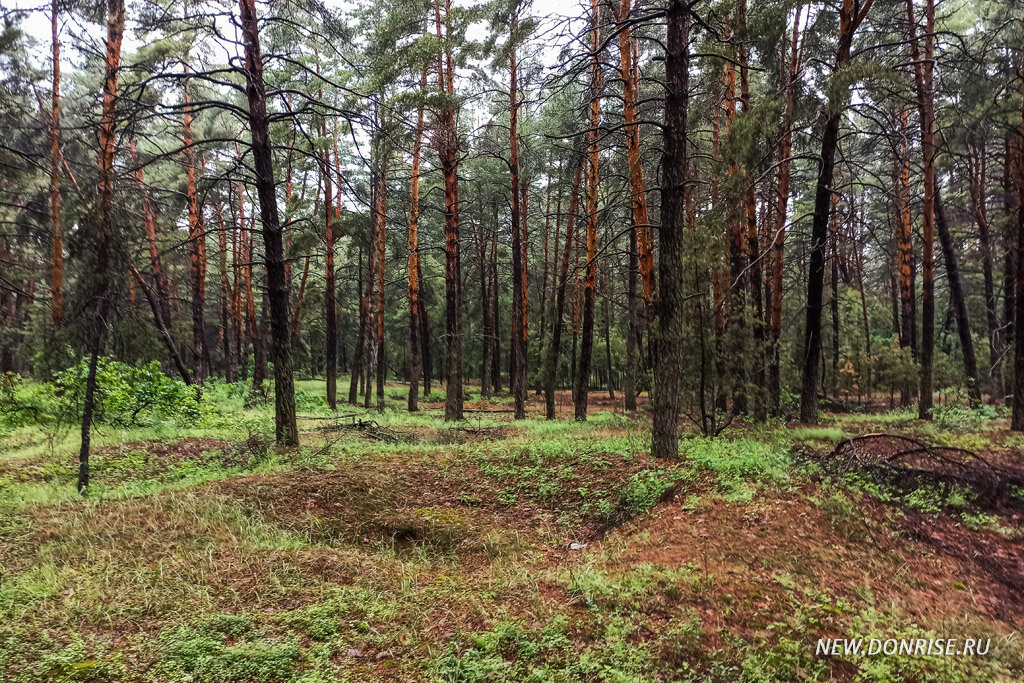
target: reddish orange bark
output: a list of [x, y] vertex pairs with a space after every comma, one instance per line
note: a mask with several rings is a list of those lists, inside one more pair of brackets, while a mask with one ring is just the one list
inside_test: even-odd
[[621, 0], [617, 18], [619, 34], [620, 73], [623, 86], [623, 105], [633, 222], [637, 236], [637, 248], [643, 296], [648, 319], [653, 320], [654, 265], [652, 241], [643, 168], [640, 156], [640, 138], [636, 106], [638, 83], [638, 73], [635, 63], [635, 55], [630, 26], [631, 0]]
[[[447, 360], [448, 379], [446, 389], [445, 420], [461, 420], [463, 416], [462, 348], [460, 235], [458, 169], [457, 149], [458, 144], [454, 105], [450, 100], [455, 97], [452, 52], [447, 40], [450, 35], [449, 24], [438, 55], [438, 81], [440, 91], [448, 96], [449, 101], [442, 106], [438, 118], [437, 146], [444, 180], [445, 242], [445, 256]], [[435, 2], [435, 17], [437, 37], [442, 38], [442, 26], [439, 2]], [[450, 15], [450, 0], [446, 0], [446, 23]]]
[[[201, 385], [206, 375], [205, 361], [207, 352], [204, 316], [207, 261], [204, 217], [199, 201], [196, 179], [196, 159], [193, 147], [194, 143], [191, 125], [191, 99], [186, 85], [183, 94], [183, 137], [189, 233], [189, 250], [192, 286], [192, 311], [194, 366], [195, 382]], [[186, 74], [190, 71], [186, 57], [185, 70]]]
[[[410, 412], [418, 411], [418, 395], [421, 355], [419, 308], [420, 302], [418, 273], [420, 260], [418, 238], [419, 198], [419, 189], [423, 132], [424, 128], [424, 108], [422, 102], [418, 108], [411, 169], [410, 192], [410, 207], [408, 225], [408, 294], [409, 316], [409, 388], [407, 407]], [[427, 69], [421, 73], [420, 90], [424, 93], [427, 85]]]
[[132, 162], [137, 167], [136, 178], [141, 196], [141, 202], [143, 210], [143, 221], [146, 234], [152, 274], [157, 292], [158, 311], [164, 325], [169, 329], [171, 324], [169, 297], [166, 280], [162, 270], [158, 238], [160, 231], [152, 204], [145, 183], [144, 171], [139, 161], [135, 139], [131, 138], [129, 146]]

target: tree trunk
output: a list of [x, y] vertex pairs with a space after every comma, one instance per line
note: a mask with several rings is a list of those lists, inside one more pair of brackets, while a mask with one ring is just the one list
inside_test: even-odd
[[139, 271], [134, 265], [129, 265], [129, 269], [134, 279], [142, 290], [144, 295], [152, 310], [155, 325], [160, 333], [162, 341], [167, 349], [178, 372], [186, 385], [192, 385], [192, 378], [175, 345], [169, 330], [162, 319], [158, 303]]
[[421, 285], [421, 295], [419, 299], [420, 338], [421, 344], [423, 391], [424, 397], [429, 396], [431, 392], [433, 365], [431, 347], [430, 323], [426, 304], [429, 294], [426, 282], [423, 277], [422, 260], [417, 261], [417, 278]]
[[102, 353], [106, 326], [106, 316], [110, 295], [110, 262], [113, 227], [114, 160], [115, 155], [117, 114], [116, 107], [121, 50], [125, 19], [124, 0], [109, 0], [108, 10], [105, 71], [103, 91], [102, 112], [99, 134], [98, 191], [99, 207], [96, 216], [96, 256], [93, 264], [95, 283], [90, 324], [90, 355], [83, 406], [77, 487], [79, 494], [84, 494], [89, 484], [89, 466], [91, 427], [95, 407], [96, 377], [99, 357]]
[[968, 152], [969, 178], [969, 189], [971, 200], [971, 211], [979, 232], [979, 242], [982, 258], [987, 330], [990, 363], [989, 376], [990, 400], [994, 401], [1003, 391], [1001, 379], [1001, 354], [998, 317], [995, 293], [993, 247], [990, 233], [987, 209], [987, 160], [985, 138], [983, 133], [980, 137], [971, 139]]
[[[525, 304], [523, 248], [520, 208], [520, 189], [517, 121], [518, 117], [516, 52], [513, 47], [510, 58], [510, 153], [509, 164], [511, 191], [512, 274], [513, 282], [512, 301], [513, 315], [512, 336], [510, 346], [512, 375], [510, 379], [514, 401], [514, 419], [524, 419], [526, 415], [525, 407], [527, 390], [526, 383], [526, 321], [523, 314]], [[514, 33], [516, 18], [513, 12], [512, 30]]]
[[[909, 348], [916, 359], [918, 351], [916, 313], [916, 264], [913, 246], [913, 235], [910, 205], [909, 115], [909, 110], [905, 109], [900, 115], [900, 141], [897, 147], [898, 151], [894, 159], [894, 177], [897, 230], [897, 245], [899, 268], [899, 297], [901, 305], [902, 320], [900, 330], [900, 348]], [[908, 406], [917, 390], [910, 382], [901, 391], [901, 405]]]
[[232, 362], [231, 335], [231, 316], [230, 312], [233, 295], [228, 274], [228, 264], [227, 230], [223, 216], [222, 206], [218, 202], [214, 209], [217, 221], [221, 293], [220, 302], [222, 345], [224, 379], [228, 382], [234, 382], [237, 368]]
[[146, 188], [143, 168], [140, 164], [134, 137], [129, 142], [132, 162], [137, 168], [136, 173], [137, 182], [141, 196], [141, 202], [143, 210], [143, 221], [146, 233], [147, 243], [150, 259], [151, 271], [156, 289], [156, 296], [159, 314], [165, 327], [170, 329], [171, 321], [171, 315], [167, 282], [162, 270], [160, 251], [158, 239], [160, 229], [156, 219], [154, 210]]
[[[364, 390], [363, 405], [365, 409], [370, 409], [373, 391], [372, 387], [376, 379], [377, 364], [378, 358], [377, 337], [378, 299], [377, 278], [379, 251], [378, 247], [380, 223], [378, 215], [380, 185], [379, 181], [380, 169], [376, 168], [371, 174], [373, 187], [371, 203], [370, 228], [370, 238], [368, 250], [368, 258], [367, 297], [368, 303], [366, 333], [364, 345], [365, 362], [363, 369], [365, 385]], [[372, 143], [371, 157], [375, 163], [379, 163], [379, 140]]]
[[941, 199], [941, 194], [938, 183], [936, 183], [934, 200], [936, 225], [944, 260], [950, 296], [950, 304], [953, 310], [967, 379], [967, 389], [969, 402], [972, 408], [981, 405], [981, 387], [978, 375], [977, 364], [964, 293], [955, 250]]
[[[419, 188], [423, 131], [424, 127], [424, 108], [422, 102], [417, 109], [417, 120], [413, 150], [410, 186], [410, 205], [408, 227], [408, 294], [409, 316], [409, 342], [408, 361], [409, 387], [407, 406], [409, 412], [417, 412], [421, 356], [419, 308], [419, 255], [418, 232], [419, 202]], [[427, 81], [427, 72], [425, 68], [421, 74], [420, 91], [425, 92]]]
[[50, 130], [50, 195], [52, 246], [51, 309], [54, 328], [61, 327], [63, 320], [63, 245], [61, 207], [60, 170], [62, 163], [60, 132], [60, 53], [58, 11], [58, 1], [53, 0], [51, 7], [52, 51], [52, 80]]
[[667, 34], [665, 70], [666, 91], [665, 98], [662, 167], [663, 171], [661, 218], [659, 233], [659, 286], [656, 353], [655, 357], [651, 455], [656, 458], [677, 458], [679, 454], [678, 439], [678, 423], [681, 406], [683, 355], [683, 318], [685, 302], [684, 261], [684, 231], [686, 223], [687, 145], [687, 122], [689, 98], [689, 42], [690, 6], [682, 0], [670, 0], [667, 9]]
[[267, 288], [271, 317], [272, 357], [274, 364], [275, 388], [275, 435], [278, 446], [298, 446], [299, 440], [296, 419], [294, 388], [289, 330], [289, 291], [285, 276], [283, 240], [274, 185], [272, 150], [269, 139], [268, 121], [263, 70], [254, 0], [240, 0], [240, 16], [245, 48], [245, 68], [254, 171], [261, 212], [262, 231], [267, 277]]
[[586, 230], [586, 256], [587, 260], [584, 285], [583, 322], [580, 356], [577, 368], [575, 390], [575, 420], [585, 421], [587, 416], [593, 343], [597, 264], [598, 185], [599, 181], [599, 144], [601, 69], [599, 51], [598, 0], [591, 0], [592, 19], [591, 44], [592, 55], [590, 88], [591, 92], [589, 129], [587, 136], [589, 140], [587, 163]]
[[558, 366], [558, 359], [561, 352], [561, 338], [564, 327], [565, 292], [568, 281], [569, 265], [575, 237], [574, 230], [579, 204], [579, 192], [585, 161], [581, 160], [577, 166], [569, 203], [565, 237], [560, 273], [557, 277], [555, 299], [555, 309], [552, 316], [552, 330], [551, 341], [545, 359], [544, 375], [546, 419], [555, 420], [555, 384]]
[[[546, 335], [547, 310], [549, 303], [548, 286], [551, 252], [550, 246], [551, 193], [552, 177], [548, 174], [546, 188], [546, 200], [544, 228], [544, 260], [541, 284], [540, 319], [536, 364], [541, 368], [544, 352], [544, 342]], [[542, 391], [542, 382], [536, 382], [536, 394], [540, 395]], [[558, 172], [560, 178], [561, 166], [561, 160], [560, 158]], [[557, 233], [557, 219], [556, 221], [556, 235]]]
[[[196, 161], [193, 146], [194, 142], [191, 125], [191, 100], [186, 82], [183, 92], [183, 118], [182, 123], [189, 235], [189, 251], [192, 292], [191, 305], [193, 332], [193, 362], [195, 382], [197, 386], [202, 384], [207, 374], [205, 361], [207, 356], [207, 344], [204, 317], [207, 262], [206, 257], [206, 242], [203, 209], [200, 205], [196, 179]], [[185, 64], [185, 72], [189, 74], [188, 59], [186, 55]]]
[[[726, 346], [728, 356], [724, 364], [727, 375], [726, 382], [727, 388], [733, 399], [733, 413], [744, 414], [748, 411], [746, 392], [747, 337], [745, 320], [747, 316], [744, 284], [746, 279], [747, 269], [745, 215], [746, 193], [739, 197], [733, 192], [727, 196], [728, 202], [725, 213], [728, 226], [729, 286], [727, 292]], [[727, 140], [737, 118], [736, 78], [736, 64], [730, 59], [724, 66], [726, 136]], [[741, 172], [735, 150], [729, 150], [727, 174], [731, 182], [726, 186], [735, 189], [735, 179]]]
[[491, 385], [492, 359], [493, 316], [490, 306], [491, 299], [489, 270], [486, 256], [490, 242], [483, 228], [484, 219], [483, 192], [478, 191], [478, 219], [473, 229], [474, 245], [476, 249], [476, 253], [480, 283], [480, 297], [482, 332], [481, 355], [481, 398], [490, 399], [492, 395]]
[[[326, 397], [331, 411], [337, 411], [337, 308], [334, 259], [335, 237], [332, 219], [335, 209], [333, 205], [330, 157], [328, 151], [322, 163], [322, 171], [324, 188], [325, 230], [325, 307], [326, 345], [325, 351], [326, 375]], [[323, 134], [326, 138], [326, 121], [323, 125]], [[342, 190], [339, 185], [338, 192]]]
[[[753, 378], [749, 392], [753, 398], [753, 418], [758, 421], [764, 421], [767, 416], [767, 408], [763, 393], [766, 381], [765, 370], [765, 329], [764, 322], [762, 262], [757, 220], [755, 174], [752, 169], [745, 169], [747, 179], [744, 197], [744, 205], [746, 217], [746, 247], [747, 263], [745, 267], [749, 272], [753, 342], [753, 350], [750, 354], [752, 366], [751, 371]], [[747, 43], [746, 0], [739, 3], [741, 36], [740, 57], [740, 95], [744, 113], [748, 113], [750, 109], [749, 57]]]
[[488, 263], [490, 270], [490, 287], [488, 300], [490, 309], [490, 353], [490, 384], [496, 393], [502, 393], [502, 360], [501, 309], [499, 305], [498, 290], [498, 207], [495, 206], [495, 229], [490, 235], [490, 258]]
[[[797, 81], [800, 68], [799, 59], [800, 54], [799, 47], [801, 8], [797, 7], [792, 34], [789, 44], [788, 79], [784, 82], [785, 102], [780, 142], [777, 201], [772, 269], [768, 390], [771, 413], [776, 416], [782, 416], [781, 395], [780, 348], [781, 343], [784, 263], [785, 242], [791, 179], [792, 155], [792, 139]], [[782, 56], [784, 65], [786, 45], [783, 41]], [[780, 74], [786, 72], [780, 68]]]
[[[1021, 254], [1024, 254], [1024, 178], [1016, 176], [1017, 189], [1020, 194], [1018, 204], [1017, 237], [1014, 262], [1016, 262], [1014, 287], [1015, 293], [1015, 329], [1024, 329], [1024, 270], [1021, 266]], [[1024, 344], [1016, 343], [1014, 354], [1014, 367], [1013, 400], [1011, 422], [1011, 430], [1019, 432], [1024, 431]], [[1024, 102], [1022, 102], [1021, 132], [1024, 136]]]
[[[827, 246], [835, 156], [838, 145], [842, 111], [848, 102], [831, 102], [822, 138], [822, 146], [816, 190], [812, 225], [803, 367], [800, 416], [802, 422], [816, 422], [818, 410], [818, 366], [821, 359], [821, 326], [825, 261]], [[873, 0], [843, 0], [840, 16], [839, 40], [834, 71], [842, 69], [849, 61], [854, 33], [871, 7]]]
[[603, 322], [603, 329], [605, 345], [605, 358], [607, 374], [606, 381], [607, 388], [610, 400], [615, 401], [611, 344], [611, 331], [612, 322], [610, 279], [610, 268], [606, 260], [604, 271]]
[[372, 360], [376, 374], [377, 396], [376, 405], [378, 412], [384, 412], [385, 398], [384, 386], [386, 371], [385, 353], [386, 251], [386, 213], [387, 191], [387, 169], [388, 159], [386, 152], [381, 155], [377, 199], [374, 213], [377, 224], [377, 292], [376, 305], [377, 338], [374, 346], [375, 354]]
[[[233, 217], [232, 241], [233, 281], [233, 307], [235, 346], [236, 356], [235, 361], [239, 376], [243, 380], [248, 377], [248, 353], [244, 350], [245, 340], [243, 334], [243, 315], [242, 286], [244, 279], [243, 275], [245, 266], [242, 262], [241, 255], [245, 253], [245, 218], [244, 195], [241, 182], [236, 182], [237, 202], [237, 213]], [[236, 150], [241, 149], [236, 141]]]
[[1019, 213], [1024, 205], [1020, 198], [1024, 189], [1021, 185], [1022, 153], [1020, 136], [1008, 134], [1005, 141], [1004, 172], [1003, 185], [1007, 228], [1003, 237], [1005, 249], [1003, 274], [1004, 280], [1003, 346], [1007, 349], [1015, 345], [1016, 278], [1018, 266], [1017, 241], [1018, 237], [1015, 233]]
[[[444, 185], [446, 313], [446, 356], [447, 375], [445, 409], [445, 420], [463, 420], [461, 281], [460, 245], [457, 131], [454, 106], [450, 101], [443, 105], [439, 114], [437, 142]], [[438, 54], [438, 75], [440, 90], [450, 98], [454, 97], [454, 71], [450, 45]], [[437, 38], [441, 38], [441, 19], [439, 3], [435, 7]], [[446, 33], [450, 38], [450, 0], [446, 0]]]
[[631, 0], [620, 0], [617, 19], [621, 77], [623, 90], [623, 111], [629, 173], [632, 218], [637, 238], [638, 259], [641, 275], [643, 298], [648, 321], [653, 321], [654, 273], [654, 264], [652, 240], [642, 161], [640, 157], [640, 130], [636, 108], [638, 77], [630, 24]]
[[367, 328], [367, 322], [369, 307], [369, 289], [364, 290], [363, 255], [362, 249], [360, 246], [358, 259], [359, 269], [357, 281], [357, 295], [359, 302], [359, 319], [358, 332], [353, 357], [350, 381], [348, 402], [352, 405], [358, 405], [359, 379], [365, 362], [365, 340]]
[[628, 329], [626, 343], [626, 371], [624, 387], [624, 406], [627, 411], [635, 411], [637, 407], [637, 376], [638, 372], [637, 343], [637, 336], [639, 324], [638, 318], [637, 283], [638, 258], [637, 253], [637, 238], [635, 230], [630, 232], [629, 243], [627, 286]]
[[839, 304], [838, 286], [839, 282], [839, 228], [838, 193], [833, 192], [832, 197], [830, 240], [831, 244], [831, 280], [830, 310], [832, 329], [832, 342], [831, 385], [833, 397], [838, 398], [838, 386], [840, 351], [839, 345], [840, 335]]
[[936, 188], [934, 124], [934, 108], [932, 100], [934, 36], [934, 0], [927, 0], [924, 54], [922, 60], [918, 45], [917, 25], [914, 15], [913, 0], [907, 0], [907, 11], [908, 25], [911, 31], [910, 44], [921, 124], [921, 143], [924, 177], [924, 190], [922, 220], [922, 332], [920, 356], [920, 378], [919, 419], [930, 419], [933, 405], [934, 302], [934, 245]]

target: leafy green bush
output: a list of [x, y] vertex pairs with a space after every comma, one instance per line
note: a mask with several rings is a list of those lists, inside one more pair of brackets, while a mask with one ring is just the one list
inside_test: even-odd
[[982, 405], [972, 409], [963, 407], [959, 399], [933, 408], [932, 415], [936, 426], [941, 429], [962, 430], [970, 429], [975, 430], [982, 428], [988, 421], [999, 417], [999, 413], [994, 406]]
[[[121, 427], [151, 425], [168, 421], [184, 424], [195, 423], [200, 417], [199, 404], [193, 389], [180, 380], [162, 374], [158, 360], [143, 366], [133, 366], [107, 358], [100, 358], [97, 365], [95, 421]], [[8, 427], [35, 425], [51, 428], [61, 426], [81, 419], [88, 373], [88, 359], [82, 359], [78, 364], [62, 372], [50, 383], [27, 385], [16, 375], [5, 375], [0, 385], [0, 420]]]

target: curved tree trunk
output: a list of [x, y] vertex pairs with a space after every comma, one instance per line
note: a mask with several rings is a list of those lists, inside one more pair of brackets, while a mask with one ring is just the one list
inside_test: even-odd
[[[819, 365], [821, 358], [821, 325], [825, 263], [834, 173], [835, 156], [838, 145], [840, 124], [845, 103], [841, 107], [834, 103], [823, 132], [812, 224], [803, 366], [800, 412], [800, 419], [804, 422], [817, 422], [818, 396], [817, 392]], [[840, 16], [839, 40], [835, 70], [841, 69], [849, 62], [854, 33], [869, 11], [874, 0], [843, 0]]]

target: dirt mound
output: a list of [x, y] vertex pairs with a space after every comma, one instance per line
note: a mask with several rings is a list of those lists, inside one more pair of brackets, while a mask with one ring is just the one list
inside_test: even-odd
[[[1024, 548], [995, 534], [974, 535], [948, 521], [933, 540], [887, 526], [884, 506], [868, 501], [865, 517], [839, 523], [836, 517], [811, 501], [821, 492], [812, 484], [796, 492], [765, 492], [745, 507], [714, 500], [692, 511], [681, 510], [677, 501], [660, 505], [652, 516], [633, 527], [634, 538], [647, 539], [639, 543], [630, 542], [617, 563], [623, 567], [651, 563], [669, 567], [692, 566], [696, 574], [714, 578], [698, 611], [705, 622], [735, 631], [768, 627], [782, 611], [792, 609], [779, 585], [795, 584], [860, 601], [868, 594], [877, 604], [900, 604], [907, 614], [933, 621], [976, 613], [1016, 624], [1024, 614], [1024, 604], [1011, 591], [1019, 578]], [[723, 600], [732, 607], [723, 614], [720, 608]]]
[[210, 490], [242, 501], [263, 515], [265, 519], [291, 532], [303, 534], [315, 543], [331, 546], [389, 547], [399, 551], [416, 550], [439, 555], [454, 555], [474, 562], [493, 554], [514, 550], [515, 538], [554, 532], [555, 520], [546, 511], [530, 506], [507, 507], [495, 500], [493, 492], [456, 467], [447, 471], [406, 463], [383, 469], [379, 463], [351, 463], [342, 470], [320, 470], [236, 478], [211, 485]]

